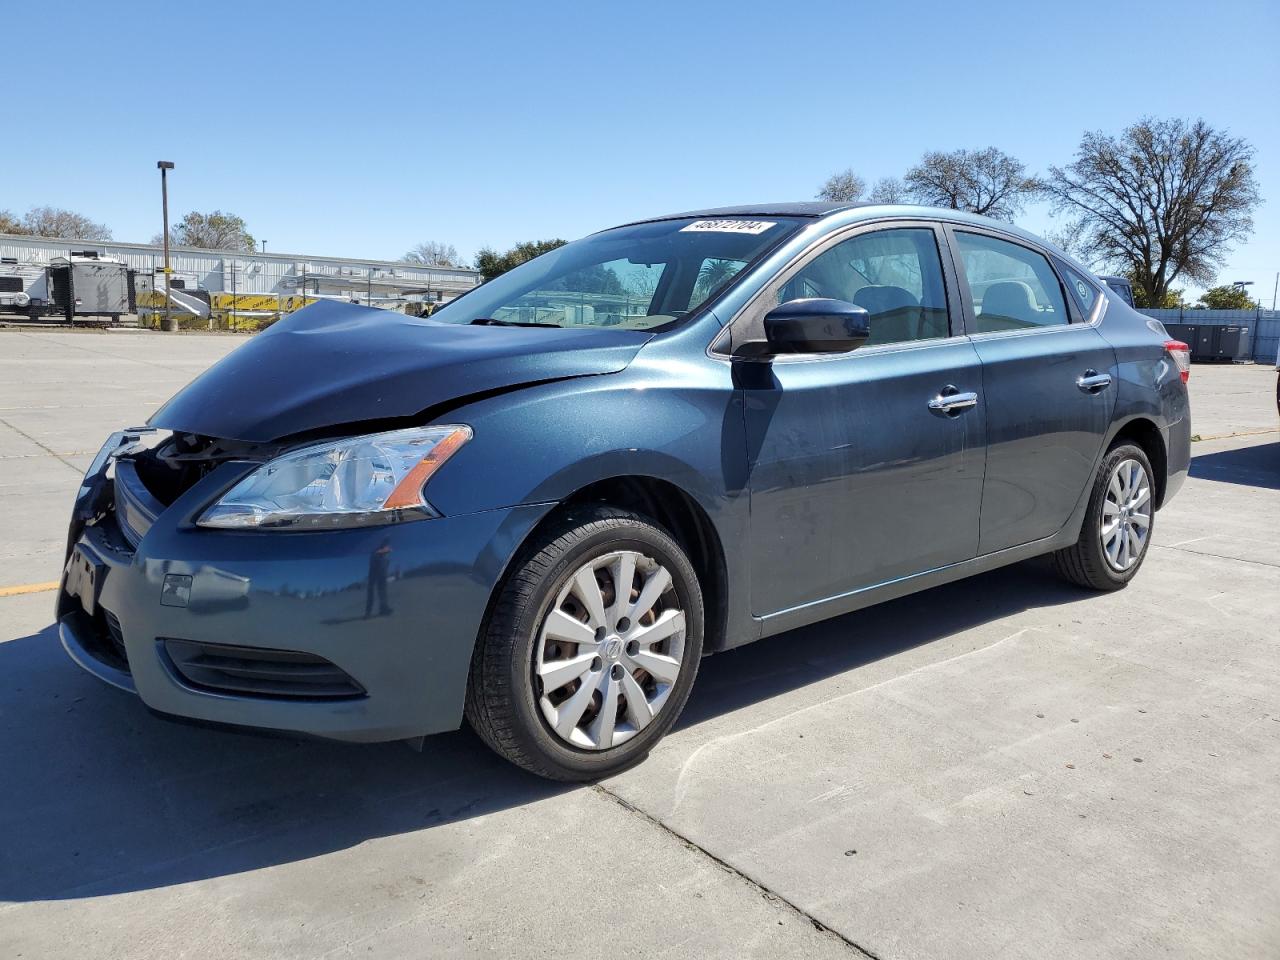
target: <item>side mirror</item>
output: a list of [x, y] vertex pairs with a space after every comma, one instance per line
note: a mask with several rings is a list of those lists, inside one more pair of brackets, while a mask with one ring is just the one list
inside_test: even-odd
[[774, 308], [764, 317], [764, 329], [768, 348], [774, 353], [816, 353], [852, 351], [863, 344], [870, 335], [870, 316], [864, 308], [845, 301], [821, 298], [808, 298], [789, 301]]

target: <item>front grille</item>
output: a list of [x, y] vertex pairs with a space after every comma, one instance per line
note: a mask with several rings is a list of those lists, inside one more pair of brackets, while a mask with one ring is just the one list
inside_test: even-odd
[[84, 613], [77, 602], [75, 608], [65, 615], [71, 618], [76, 635], [83, 649], [99, 661], [113, 668], [128, 673], [130, 669], [120, 624], [115, 615], [99, 607], [93, 616]]
[[366, 692], [354, 679], [330, 661], [312, 654], [293, 651], [203, 643], [164, 637], [160, 643], [177, 673], [191, 686], [208, 691], [280, 699], [330, 699], [360, 697]]
[[120, 659], [127, 664], [127, 655], [120, 623], [115, 613], [102, 609], [102, 618], [105, 623], [106, 635]]

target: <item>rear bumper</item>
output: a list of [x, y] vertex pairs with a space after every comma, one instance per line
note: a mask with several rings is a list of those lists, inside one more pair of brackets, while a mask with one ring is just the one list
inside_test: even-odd
[[[192, 720], [355, 741], [400, 739], [453, 729], [460, 724], [471, 652], [491, 595], [515, 549], [549, 507], [536, 505], [364, 529], [306, 533], [254, 533], [204, 530], [191, 525], [183, 502], [206, 485], [203, 481], [155, 518], [135, 547], [122, 533], [114, 509], [96, 523], [74, 524], [57, 605], [59, 636], [68, 654], [82, 668], [115, 687], [136, 694], [152, 711]], [[320, 673], [350, 681], [349, 689], [261, 682], [261, 661], [237, 657], [284, 651], [290, 676]], [[183, 652], [209, 649], [230, 672], [224, 674], [195, 668]], [[211, 676], [234, 678], [235, 689], [204, 681]]]
[[1167, 473], [1162, 505], [1167, 504], [1180, 489], [1188, 474], [1191, 456], [1191, 424], [1189, 415], [1162, 430], [1167, 462], [1166, 467]]

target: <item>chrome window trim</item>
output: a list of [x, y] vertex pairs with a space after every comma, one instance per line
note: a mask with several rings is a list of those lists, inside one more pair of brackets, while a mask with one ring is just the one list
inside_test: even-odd
[[[838, 360], [850, 360], [865, 356], [876, 356], [929, 348], [961, 341], [967, 339], [964, 334], [874, 345], [869, 347], [859, 347], [850, 351], [835, 353], [791, 354], [777, 354], [769, 356], [768, 361], [775, 364], [780, 362], [786, 364]], [[741, 362], [753, 362], [749, 360]]]

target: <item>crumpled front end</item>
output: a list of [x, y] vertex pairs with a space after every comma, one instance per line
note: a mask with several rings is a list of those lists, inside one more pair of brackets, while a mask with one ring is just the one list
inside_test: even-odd
[[536, 505], [362, 528], [310, 532], [208, 530], [194, 521], [211, 502], [259, 465], [246, 447], [203, 440], [206, 458], [187, 443], [181, 466], [171, 470], [155, 452], [156, 433], [134, 431], [114, 435], [90, 469], [75, 505], [57, 611], [60, 639], [75, 662], [110, 684], [134, 692], [156, 712], [197, 720], [359, 741], [399, 739], [452, 729], [459, 725], [471, 652], [491, 594], [515, 549], [548, 508]]

